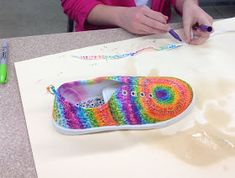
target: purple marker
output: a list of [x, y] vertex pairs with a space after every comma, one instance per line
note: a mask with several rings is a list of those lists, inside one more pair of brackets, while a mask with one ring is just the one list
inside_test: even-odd
[[214, 29], [210, 26], [208, 26], [203, 24], [199, 25], [197, 22], [193, 27], [194, 31], [195, 30], [199, 28], [201, 31], [206, 32], [212, 32], [213, 30]]
[[180, 41], [182, 41], [182, 40], [176, 32], [172, 29], [171, 28], [168, 32], [176, 39]]
[[212, 32], [213, 28], [210, 26], [205, 25], [201, 24], [203, 25], [199, 25], [200, 30], [203, 31]]

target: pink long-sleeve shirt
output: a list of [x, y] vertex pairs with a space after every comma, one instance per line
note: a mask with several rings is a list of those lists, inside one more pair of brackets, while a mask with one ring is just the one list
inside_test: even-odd
[[[64, 13], [68, 15], [68, 17], [76, 22], [75, 30], [77, 31], [81, 31], [94, 29], [107, 28], [107, 25], [106, 27], [102, 26], [97, 26], [86, 23], [86, 19], [91, 10], [97, 5], [100, 4], [108, 5], [113, 6], [136, 7], [135, 0], [61, 0], [61, 3], [64, 10]], [[169, 17], [171, 16], [171, 5], [175, 5], [175, 0], [152, 0], [151, 8], [152, 10], [160, 12]]]

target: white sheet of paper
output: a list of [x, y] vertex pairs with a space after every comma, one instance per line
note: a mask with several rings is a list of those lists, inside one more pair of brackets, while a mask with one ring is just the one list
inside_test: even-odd
[[[161, 177], [167, 178], [174, 177], [189, 178], [207, 177], [219, 178], [223, 177], [233, 178], [235, 174], [235, 153], [231, 135], [235, 135], [235, 49], [234, 45], [235, 33], [230, 33], [217, 35], [208, 40], [205, 44], [198, 46], [187, 45], [177, 49], [168, 51], [147, 51], [133, 57], [116, 60], [99, 60], [87, 61], [77, 59], [71, 56], [113, 54], [118, 54], [136, 50], [148, 46], [158, 46], [176, 42], [169, 38], [163, 39], [157, 39], [151, 36], [85, 48], [19, 62], [15, 64], [24, 111], [30, 140], [38, 176], [42, 178], [61, 177], [74, 177], [91, 178], [95, 177], [110, 178], [127, 178], [131, 177], [140, 178], [146, 177], [150, 178]], [[84, 79], [89, 79], [109, 75], [142, 75], [146, 76], [153, 75], [178, 77], [190, 83], [196, 93], [196, 103], [191, 113], [183, 120], [172, 126], [159, 130], [135, 131], [119, 131], [79, 136], [67, 136], [57, 133], [51, 124], [52, 116], [53, 96], [46, 91], [46, 87], [52, 84], [57, 87], [65, 82]], [[222, 30], [224, 26], [228, 30], [235, 30], [235, 18], [216, 22], [214, 26], [215, 30]], [[209, 122], [215, 130], [203, 126]], [[196, 128], [199, 122], [203, 127]], [[223, 149], [225, 154], [220, 154]], [[224, 131], [228, 136], [224, 137]]]

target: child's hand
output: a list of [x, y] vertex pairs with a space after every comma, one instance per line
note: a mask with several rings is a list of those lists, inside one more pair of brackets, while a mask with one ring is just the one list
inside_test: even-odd
[[169, 30], [169, 26], [167, 22], [168, 17], [159, 12], [156, 12], [152, 10], [146, 6], [141, 6], [143, 7], [134, 7], [122, 8], [122, 12], [119, 15], [118, 25], [126, 30], [135, 34], [155, 34], [164, 33], [168, 31]]
[[191, 0], [185, 0], [183, 4], [182, 12], [183, 16], [183, 24], [186, 41], [188, 43], [198, 45], [196, 44], [201, 44], [205, 42], [209, 37], [209, 33], [207, 32], [203, 32], [200, 30], [199, 29], [195, 30], [192, 29], [193, 25], [197, 24], [196, 23], [205, 25], [212, 26], [213, 20], [214, 19], [210, 16], [193, 1]]

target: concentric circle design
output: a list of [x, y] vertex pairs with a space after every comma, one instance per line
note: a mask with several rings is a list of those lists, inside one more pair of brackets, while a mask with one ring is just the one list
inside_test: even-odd
[[148, 119], [153, 119], [156, 121], [161, 121], [170, 119], [175, 117], [185, 111], [192, 101], [193, 95], [193, 93], [191, 87], [185, 82], [181, 80], [176, 78], [166, 77], [160, 77], [162, 78], [157, 78], [146, 81], [144, 83], [140, 88], [140, 92], [153, 94], [152, 95], [153, 97], [140, 98], [140, 105], [143, 106], [143, 115], [149, 116]]
[[174, 100], [174, 92], [170, 89], [172, 88], [162, 86], [160, 87], [156, 87], [155, 92], [154, 90], [154, 95], [157, 101], [162, 104], [171, 104]]

